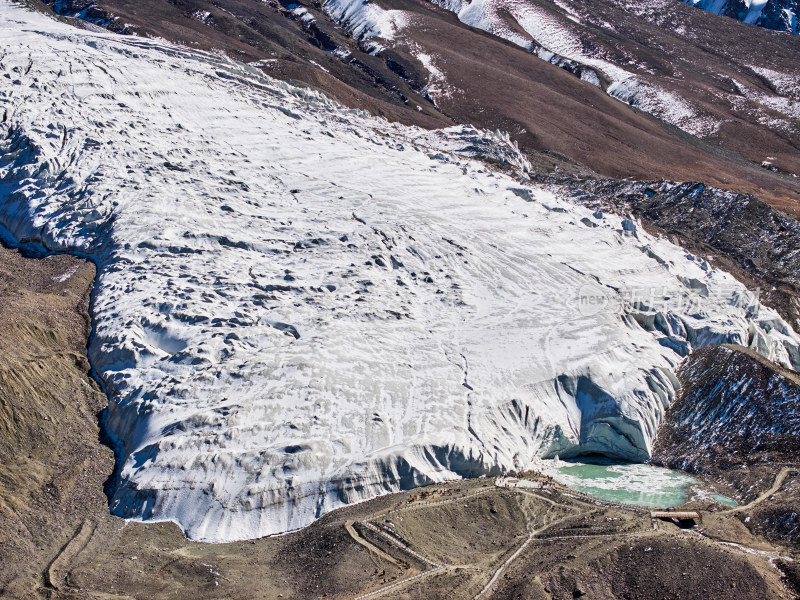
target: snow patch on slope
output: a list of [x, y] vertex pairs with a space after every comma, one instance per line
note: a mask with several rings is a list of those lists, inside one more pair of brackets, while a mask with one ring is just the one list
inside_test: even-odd
[[642, 82], [634, 77], [625, 80], [613, 83], [607, 88], [607, 93], [614, 97], [698, 137], [707, 137], [713, 135], [719, 129], [721, 122], [715, 119], [703, 117], [691, 104], [678, 95]]
[[1, 4], [0, 25], [7, 51], [0, 62], [0, 97], [6, 117], [0, 128], [0, 222], [21, 239], [91, 256], [99, 266], [91, 358], [109, 393], [107, 431], [120, 444], [122, 464], [110, 508], [129, 519], [174, 519], [194, 540], [221, 541], [256, 537], [302, 527], [334, 508], [415, 485], [526, 467], [535, 457], [596, 452], [637, 460], [646, 459], [656, 427], [675, 393], [674, 367], [689, 350], [722, 341], [754, 345], [766, 355], [791, 365], [800, 365], [800, 339], [775, 313], [758, 305], [732, 277], [620, 217], [593, 213], [545, 189], [496, 173], [470, 156], [506, 163], [522, 174], [528, 165], [506, 135], [462, 128], [433, 132], [393, 125], [338, 106], [318, 94], [289, 86], [228, 58], [154, 41], [80, 31], [11, 5]]
[[428, 78], [425, 86], [422, 91], [424, 95], [437, 106], [437, 99], [446, 98], [452, 98], [459, 90], [448, 82], [445, 74], [437, 64], [441, 61], [441, 57], [425, 52], [423, 48], [415, 43], [406, 41], [406, 44], [412, 55], [421, 63], [428, 73]]
[[387, 41], [392, 40], [395, 36], [406, 24], [408, 17], [408, 12], [399, 10], [386, 10], [364, 0], [326, 0], [323, 5], [323, 9], [329, 16], [351, 32], [357, 40], [362, 41], [374, 37], [378, 37]]
[[[630, 72], [604, 59], [587, 53], [579, 35], [571, 30], [569, 24], [540, 8], [522, 0], [477, 0], [467, 3], [457, 0], [431, 0], [436, 4], [457, 14], [461, 22], [512, 42], [536, 54], [544, 60], [558, 65], [562, 60], [571, 61], [597, 71], [610, 82], [606, 90], [611, 96], [651, 114], [696, 136], [705, 137], [712, 135], [719, 129], [720, 123], [675, 94], [671, 93], [656, 85], [643, 81]], [[587, 69], [578, 69], [581, 78], [599, 87], [602, 83], [598, 75]], [[579, 22], [572, 11], [559, 4], [571, 21]], [[527, 35], [520, 33], [520, 27]]]
[[740, 94], [728, 94], [728, 99], [734, 107], [744, 110], [748, 108], [747, 99], [760, 105], [752, 116], [760, 124], [793, 136], [800, 134], [795, 121], [800, 119], [800, 99], [797, 95], [797, 89], [792, 87], [796, 82], [792, 78], [767, 69], [756, 67], [749, 67], [755, 72], [766, 78], [775, 89], [785, 96], [777, 96], [749, 86], [735, 79], [731, 79]]
[[756, 92], [752, 90], [746, 90], [756, 101], [791, 118], [800, 120], [800, 82], [797, 77], [766, 68], [755, 66], [749, 66], [751, 70], [765, 79], [775, 90], [780, 95], [776, 96]]
[[764, 78], [772, 85], [779, 94], [789, 97], [800, 102], [800, 81], [794, 76], [763, 67], [753, 66], [749, 66], [750, 69]]

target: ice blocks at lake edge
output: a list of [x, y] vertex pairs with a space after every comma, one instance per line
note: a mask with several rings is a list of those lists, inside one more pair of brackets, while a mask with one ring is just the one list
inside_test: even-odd
[[675, 390], [674, 368], [689, 349], [719, 342], [748, 344], [769, 357], [797, 366], [799, 337], [772, 310], [760, 307], [732, 277], [616, 216], [593, 213], [546, 189], [523, 184], [457, 152], [475, 146], [525, 166], [506, 136], [464, 128], [429, 132], [387, 123], [339, 106], [313, 92], [296, 89], [219, 55], [199, 52], [153, 40], [82, 31], [4, 2], [0, 6], [4, 53], [0, 62], [0, 98], [5, 119], [0, 126], [0, 221], [17, 237], [92, 257], [99, 265], [90, 356], [109, 393], [108, 432], [123, 450], [119, 481], [110, 503], [113, 513], [131, 518], [176, 520], [191, 539], [218, 541], [251, 538], [302, 527], [334, 508], [419, 484], [525, 467], [534, 457], [594, 452], [637, 460], [646, 459], [654, 431]]

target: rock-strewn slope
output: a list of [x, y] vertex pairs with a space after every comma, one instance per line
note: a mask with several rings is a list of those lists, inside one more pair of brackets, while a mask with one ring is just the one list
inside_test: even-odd
[[716, 472], [735, 465], [756, 463], [765, 458], [772, 461], [800, 457], [800, 379], [795, 372], [782, 369], [746, 349], [729, 346], [719, 346], [696, 351], [682, 364], [679, 375], [682, 385], [681, 394], [669, 410], [665, 422], [660, 429], [652, 458], [658, 462], [693, 472]]

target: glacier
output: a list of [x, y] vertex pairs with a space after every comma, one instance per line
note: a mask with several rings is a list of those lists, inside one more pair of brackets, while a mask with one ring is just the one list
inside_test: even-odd
[[531, 184], [526, 163], [506, 134], [461, 127], [425, 132], [345, 109], [320, 94], [271, 79], [252, 66], [162, 41], [80, 30], [5, 1], [0, 3], [0, 28], [4, 41], [0, 65], [0, 223], [19, 240], [91, 258], [98, 266], [89, 357], [110, 398], [103, 426], [118, 448], [118, 474], [109, 502], [112, 513], [132, 519], [176, 521], [191, 539], [215, 542], [259, 537], [303, 527], [334, 508], [427, 483], [525, 468], [540, 458], [598, 453], [639, 462], [648, 458], [655, 430], [678, 387], [674, 369], [692, 349], [722, 342], [744, 344], [788, 366], [800, 366], [800, 336], [733, 277], [621, 216], [590, 211], [557, 188]]

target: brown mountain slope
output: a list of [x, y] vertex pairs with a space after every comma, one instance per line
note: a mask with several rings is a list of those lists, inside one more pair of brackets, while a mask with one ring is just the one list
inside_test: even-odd
[[39, 586], [48, 565], [85, 517], [107, 511], [102, 485], [113, 468], [113, 453], [99, 443], [98, 415], [105, 406], [107, 399], [88, 377], [89, 364], [86, 358], [86, 344], [90, 328], [87, 310], [94, 273], [93, 265], [68, 256], [52, 256], [42, 260], [24, 259], [16, 251], [0, 248], [0, 597], [32, 598], [30, 588]]

